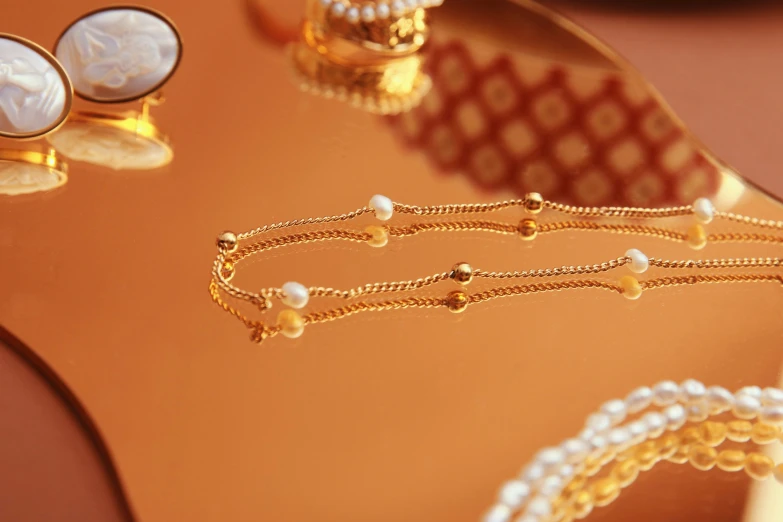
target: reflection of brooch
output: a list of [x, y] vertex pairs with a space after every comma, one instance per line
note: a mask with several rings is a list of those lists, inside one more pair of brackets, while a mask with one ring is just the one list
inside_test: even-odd
[[[709, 200], [702, 198], [690, 205], [665, 208], [601, 207], [577, 207], [544, 200], [538, 193], [530, 193], [524, 198], [495, 203], [444, 205], [421, 207], [397, 203], [384, 196], [375, 195], [368, 205], [347, 214], [289, 221], [265, 226], [240, 234], [225, 232], [217, 238], [218, 254], [213, 267], [210, 293], [215, 303], [242, 321], [252, 332], [251, 338], [257, 342], [280, 333], [291, 338], [300, 337], [306, 325], [331, 321], [359, 313], [410, 308], [445, 308], [456, 313], [464, 312], [468, 306], [503, 297], [567, 290], [600, 289], [619, 294], [631, 300], [638, 299], [644, 291], [683, 285], [740, 282], [783, 282], [783, 275], [768, 272], [714, 273], [724, 269], [779, 269], [782, 258], [760, 258], [693, 260], [668, 260], [648, 257], [636, 248], [619, 257], [596, 264], [505, 272], [485, 271], [460, 262], [450, 270], [413, 280], [371, 283], [349, 290], [305, 286], [294, 281], [255, 293], [245, 291], [231, 284], [238, 263], [256, 254], [287, 246], [333, 240], [363, 242], [373, 247], [383, 247], [393, 238], [402, 238], [428, 232], [478, 231], [517, 236], [529, 242], [542, 234], [564, 231], [601, 231], [615, 234], [638, 235], [688, 243], [695, 250], [703, 249], [708, 243], [739, 242], [764, 242], [783, 243], [783, 236], [756, 231], [708, 234], [704, 226], [717, 219], [776, 232], [783, 230], [783, 221], [770, 221], [717, 211]], [[361, 230], [342, 228], [297, 231], [284, 235], [270, 235], [275, 232], [311, 225], [348, 222], [371, 212], [381, 221], [388, 221], [395, 213], [425, 218], [487, 214], [522, 207], [529, 215], [516, 223], [479, 219], [443, 221], [434, 219], [403, 225], [370, 225]], [[519, 279], [535, 281], [527, 284], [507, 285], [469, 294], [463, 288], [443, 294], [423, 296], [411, 293], [450, 279], [464, 288], [475, 279], [503, 281]], [[637, 275], [653, 267], [666, 270], [694, 269], [698, 274], [670, 276], [640, 281], [630, 274], [614, 281], [573, 276], [593, 276], [613, 271], [624, 266]], [[239, 302], [244, 301], [263, 311], [270, 309], [273, 298], [292, 308], [281, 311], [274, 326], [252, 319], [225, 301], [224, 294]], [[295, 310], [306, 307], [312, 296], [351, 301], [349, 305], [301, 315]], [[696, 221], [685, 231], [651, 225], [637, 221], [692, 216]], [[545, 209], [569, 217], [564, 221], [539, 223], [535, 217]], [[404, 297], [375, 300], [358, 300], [383, 294], [409, 294]], [[264, 238], [247, 241], [263, 234]]]
[[[517, 512], [523, 513], [517, 522], [556, 522], [586, 518], [594, 508], [608, 505], [617, 499], [623, 489], [631, 485], [642, 471], [647, 471], [663, 461], [679, 464], [689, 463], [698, 470], [706, 471], [715, 468], [730, 472], [745, 471], [749, 477], [761, 481], [774, 477], [783, 485], [783, 463], [775, 464], [772, 458], [759, 451], [745, 452], [741, 444], [768, 445], [781, 440], [783, 419], [783, 389], [746, 386], [733, 394], [725, 388], [718, 386], [707, 387], [697, 380], [689, 379], [680, 384], [670, 381], [662, 381], [652, 387], [643, 386], [631, 392], [626, 398], [607, 401], [597, 412], [589, 416], [582, 432], [557, 446], [542, 449], [523, 470], [520, 477], [507, 483], [501, 488], [496, 505], [484, 517], [484, 522], [509, 522]], [[734, 419], [713, 421], [707, 418], [721, 415]], [[729, 442], [733, 447], [717, 449]], [[698, 423], [686, 427], [687, 422]]]

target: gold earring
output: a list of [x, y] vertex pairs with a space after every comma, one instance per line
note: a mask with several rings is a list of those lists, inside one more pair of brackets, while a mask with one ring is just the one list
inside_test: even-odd
[[112, 104], [141, 100], [141, 110], [120, 113], [101, 111], [78, 111], [73, 113], [62, 128], [47, 139], [53, 146], [69, 158], [120, 170], [126, 169], [141, 170], [161, 167], [173, 160], [173, 153], [167, 136], [156, 126], [149, 113], [151, 107], [158, 106], [165, 100], [160, 90], [176, 71], [181, 61], [183, 49], [181, 36], [173, 22], [162, 13], [143, 7], [109, 7], [87, 13], [69, 25], [56, 41], [54, 52], [71, 78], [76, 95], [88, 101], [103, 104]]
[[[32, 140], [50, 134], [62, 125], [70, 112], [73, 98], [73, 88], [67, 73], [57, 59], [38, 44], [11, 34], [0, 33], [0, 137], [22, 140]], [[30, 148], [0, 149], [0, 194], [15, 195], [52, 190], [65, 184], [67, 180], [67, 164], [58, 158], [54, 150], [37, 151]]]

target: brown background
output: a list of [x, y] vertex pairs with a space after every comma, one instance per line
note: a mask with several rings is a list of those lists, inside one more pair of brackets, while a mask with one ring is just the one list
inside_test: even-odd
[[[176, 157], [171, 167], [148, 173], [115, 172], [73, 163], [70, 182], [60, 192], [1, 201], [0, 246], [4, 282], [0, 319], [58, 371], [93, 415], [111, 450], [139, 518], [146, 521], [345, 520], [477, 520], [501, 482], [513, 476], [536, 449], [576, 433], [583, 417], [602, 401], [663, 378], [695, 377], [729, 386], [777, 383], [780, 365], [780, 288], [771, 284], [684, 288], [652, 294], [635, 303], [602, 293], [558, 294], [501, 300], [456, 317], [437, 309], [361, 317], [310, 328], [299, 341], [280, 338], [260, 347], [250, 344], [242, 327], [211, 304], [206, 291], [216, 232], [229, 227], [239, 231], [277, 220], [342, 212], [361, 206], [377, 191], [407, 203], [423, 204], [500, 199], [506, 194], [478, 195], [463, 179], [438, 177], [418, 154], [404, 153], [378, 118], [295, 91], [289, 80], [283, 55], [254, 35], [244, 3], [203, 4], [152, 2], [178, 23], [186, 44], [183, 66], [166, 90], [169, 102], [154, 113], [174, 143]], [[771, 14], [666, 18], [673, 35], [668, 54], [660, 37], [661, 18], [632, 18], [637, 25], [580, 10], [579, 17], [639, 65], [707, 144], [754, 179], [774, 189], [777, 160], [770, 137], [780, 109], [771, 75]], [[421, 236], [376, 252], [359, 246], [323, 245], [270, 255], [247, 266], [236, 282], [247, 287], [278, 285], [287, 280], [345, 287], [375, 280], [408, 278], [444, 270], [460, 259], [495, 270], [602, 262], [634, 246], [660, 257], [778, 255], [774, 246], [723, 246], [700, 253], [652, 239], [566, 234], [529, 245], [487, 236]], [[737, 520], [747, 492], [743, 478], [669, 468], [633, 489], [614, 508], [597, 512], [595, 519]], [[65, 25], [98, 2], [27, 2], [4, 15], [4, 29], [50, 46]], [[737, 211], [780, 220], [783, 208], [755, 192], [735, 188]], [[732, 24], [751, 23], [757, 24], [732, 46], [746, 45], [747, 54], [729, 53], [702, 34], [740, 34]], [[270, 5], [282, 19], [295, 23], [301, 6], [279, 1]]]

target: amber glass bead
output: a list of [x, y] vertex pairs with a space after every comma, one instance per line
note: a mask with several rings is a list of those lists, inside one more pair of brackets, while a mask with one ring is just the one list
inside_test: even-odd
[[724, 450], [719, 452], [717, 459], [717, 467], [723, 471], [732, 472], [741, 471], [744, 467], [747, 456], [742, 450]]
[[737, 442], [745, 442], [749, 441], [752, 435], [753, 426], [749, 421], [741, 420], [735, 420], [727, 423], [727, 438], [732, 441]]
[[581, 519], [587, 517], [592, 511], [594, 506], [592, 494], [586, 490], [582, 490], [573, 497], [572, 507], [575, 518]]
[[640, 444], [636, 449], [636, 460], [638, 461], [640, 469], [647, 471], [653, 467], [659, 459], [659, 451], [657, 443], [654, 441], [648, 441]]
[[779, 427], [757, 422], [752, 428], [751, 439], [755, 444], [769, 444], [778, 441], [781, 431]]
[[702, 441], [700, 431], [698, 427], [694, 426], [690, 426], [683, 431], [681, 438], [681, 444], [688, 445]]
[[688, 456], [689, 461], [693, 467], [702, 471], [706, 471], [712, 469], [716, 464], [717, 456], [718, 456], [717, 452], [714, 448], [700, 444], [696, 444], [691, 447]]
[[679, 464], [683, 464], [687, 462], [689, 458], [689, 454], [691, 446], [682, 444], [667, 458], [668, 461]]
[[771, 476], [775, 467], [774, 461], [768, 456], [758, 453], [752, 453], [747, 456], [745, 463], [745, 472], [752, 478], [759, 480], [765, 480]]
[[660, 458], [667, 459], [675, 453], [680, 444], [680, 437], [674, 433], [667, 433], [660, 438], [657, 442], [658, 445]]
[[592, 491], [594, 504], [600, 507], [608, 505], [612, 502], [619, 496], [621, 489], [620, 485], [617, 480], [611, 477], [606, 477], [595, 482]]
[[719, 422], [706, 421], [700, 425], [699, 430], [701, 441], [706, 445], [712, 447], [718, 446], [726, 440], [728, 428], [725, 423]]
[[611, 476], [613, 478], [618, 482], [621, 487], [626, 487], [635, 481], [640, 472], [640, 463], [635, 459], [632, 458], [619, 463], [612, 469]]

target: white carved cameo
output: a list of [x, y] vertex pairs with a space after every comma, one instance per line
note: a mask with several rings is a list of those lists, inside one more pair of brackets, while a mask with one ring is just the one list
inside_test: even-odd
[[38, 165], [21, 162], [1, 160], [0, 165], [0, 194], [13, 196], [51, 190], [60, 186], [65, 183], [66, 179], [65, 175], [55, 169], [42, 165]]
[[141, 136], [119, 128], [86, 122], [68, 121], [63, 127], [48, 137], [48, 141], [61, 154], [71, 159], [119, 170], [145, 170], [157, 168], [167, 164], [174, 158], [171, 148], [163, 142]]
[[135, 8], [110, 8], [89, 14], [73, 23], [65, 32], [56, 44], [55, 55], [68, 73], [78, 95], [91, 100], [105, 102], [129, 101], [140, 98], [158, 89], [173, 73], [178, 63], [181, 53], [180, 41], [174, 27], [161, 15]]
[[10, 137], [31, 137], [44, 134], [56, 127], [67, 117], [71, 102], [71, 89], [64, 72], [50, 55], [42, 48], [7, 35], [0, 35], [0, 135]]

